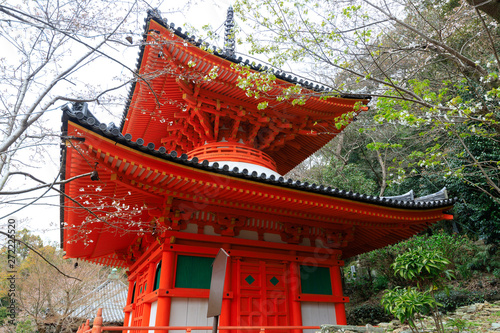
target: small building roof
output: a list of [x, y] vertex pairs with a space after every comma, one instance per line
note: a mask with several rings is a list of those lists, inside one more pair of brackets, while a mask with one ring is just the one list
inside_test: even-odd
[[83, 304], [74, 311], [73, 317], [88, 319], [94, 317], [100, 307], [103, 309], [103, 318], [105, 323], [116, 323], [124, 321], [124, 314], [123, 309], [126, 305], [128, 286], [123, 282], [119, 278], [116, 268], [113, 268], [106, 281], [104, 282], [89, 293], [81, 298], [78, 302]]

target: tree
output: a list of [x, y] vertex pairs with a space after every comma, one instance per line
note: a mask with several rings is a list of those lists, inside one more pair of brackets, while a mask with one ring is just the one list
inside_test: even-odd
[[[57, 1], [51, 0], [36, 0], [16, 5], [0, 4], [0, 47], [3, 51], [0, 60], [0, 220], [5, 218], [28, 206], [41, 205], [57, 205], [55, 197], [61, 194], [57, 186], [72, 181], [77, 178], [91, 176], [91, 172], [61, 181], [60, 176], [63, 171], [59, 165], [61, 136], [60, 125], [60, 110], [63, 105], [72, 102], [93, 102], [92, 111], [100, 120], [109, 121], [110, 115], [120, 115], [127, 100], [131, 82], [150, 80], [136, 73], [136, 57], [139, 47], [143, 42], [143, 22], [149, 10], [159, 11], [155, 7], [161, 5], [161, 1], [128, 0], [117, 5], [114, 1], [104, 0], [91, 2], [76, 0]], [[189, 7], [191, 1], [187, 0], [175, 6], [185, 9]], [[180, 9], [169, 9], [170, 14]]]
[[[36, 0], [16, 5], [0, 4], [0, 46], [3, 52], [0, 61], [0, 202], [23, 207], [35, 203], [57, 185], [73, 180], [58, 181], [61, 170], [49, 173], [51, 178], [41, 177], [38, 169], [50, 159], [57, 161], [60, 132], [58, 111], [65, 102], [95, 102], [94, 112], [110, 113], [125, 100], [129, 83], [144, 79], [135, 73], [134, 60], [138, 47], [142, 42], [143, 20], [148, 10], [157, 5], [154, 0], [149, 3], [141, 0], [122, 1], [118, 7], [115, 1], [103, 0], [90, 2], [77, 0], [56, 1], [50, 0]], [[30, 192], [36, 195], [22, 200], [11, 197]], [[100, 78], [104, 66], [109, 73], [106, 80]], [[133, 55], [129, 60], [124, 58], [130, 48]], [[89, 177], [89, 173], [77, 177]]]
[[[370, 112], [373, 116], [364, 118], [355, 140], [360, 146], [349, 152], [346, 164], [355, 163], [354, 168], [361, 171], [367, 163], [355, 157], [362, 156], [371, 162], [372, 173], [363, 173], [378, 182], [379, 195], [397, 195], [413, 189], [417, 196], [432, 193], [447, 185], [450, 194], [459, 196], [452, 231], [465, 232], [474, 237], [486, 238], [488, 242], [495, 242], [499, 236], [497, 231], [500, 217], [495, 214], [500, 204], [500, 156], [497, 150], [500, 140], [499, 78], [500, 64], [498, 53], [500, 42], [496, 10], [500, 7], [497, 2], [478, 2], [461, 0], [416, 2], [409, 0], [377, 2], [369, 0], [337, 2], [333, 3], [317, 0], [253, 1], [239, 0], [234, 8], [243, 22], [253, 30], [245, 39], [252, 44], [251, 52], [257, 54], [269, 54], [269, 62], [277, 67], [304, 69], [306, 80], [323, 84], [332, 89], [327, 92], [317, 92], [323, 97], [344, 93], [357, 93], [370, 94], [374, 97]], [[303, 66], [294, 67], [297, 62]]]
[[[15, 248], [16, 265], [15, 274], [15, 289], [9, 290], [9, 281], [6, 279], [14, 273], [8, 273], [7, 265], [7, 247], [3, 247], [0, 252], [2, 263], [0, 293], [0, 300], [4, 300], [0, 305], [0, 315], [11, 303], [7, 296], [12, 291], [15, 295], [15, 307], [17, 311], [16, 321], [18, 325], [17, 330], [25, 329], [29, 332], [36, 330], [41, 333], [46, 332], [65, 332], [78, 325], [83, 320], [94, 315], [92, 306], [86, 296], [101, 283], [105, 280], [111, 270], [91, 263], [63, 259], [63, 252], [52, 245], [44, 245], [41, 238], [24, 229], [16, 233], [16, 239], [20, 241]], [[3, 323], [7, 325], [7, 320]]]
[[[143, 36], [143, 20], [149, 9], [159, 3], [134, 0], [119, 2], [105, 0], [97, 1], [68, 0], [64, 1], [36, 0], [24, 2], [0, 2], [0, 142], [0, 204], [2, 209], [16, 205], [14, 209], [0, 214], [1, 220], [25, 207], [34, 204], [52, 190], [58, 191], [56, 186], [73, 180], [58, 181], [62, 170], [52, 171], [44, 167], [52, 161], [59, 162], [60, 132], [60, 109], [67, 102], [94, 102], [101, 113], [112, 112], [116, 106], [122, 107], [128, 84], [143, 79], [135, 73], [134, 59]], [[44, 332], [44, 325], [50, 323], [58, 332], [65, 326], [73, 313], [77, 298], [95, 282], [88, 279], [81, 283], [82, 276], [96, 277], [99, 270], [83, 263], [75, 270], [73, 261], [64, 261], [62, 252], [51, 246], [43, 246], [39, 237], [23, 230], [16, 235], [17, 248], [16, 259], [22, 263], [18, 272], [24, 276], [17, 281], [20, 308], [40, 332]], [[109, 79], [95, 78], [102, 75], [105, 66]], [[130, 60], [124, 59], [129, 48], [133, 54]], [[3, 247], [0, 255], [5, 255], [8, 247]], [[2, 241], [7, 234], [0, 231]], [[31, 246], [30, 250], [23, 246], [24, 242]], [[90, 177], [90, 173], [75, 177]], [[31, 196], [19, 197], [28, 192]]]
[[424, 249], [420, 247], [410, 249], [397, 257], [391, 266], [394, 270], [394, 274], [401, 276], [404, 279], [416, 282], [417, 286], [412, 288], [402, 289], [398, 287], [392, 290], [387, 290], [382, 299], [382, 304], [387, 311], [395, 316], [402, 322], [408, 322], [412, 331], [416, 333], [418, 330], [415, 317], [417, 313], [426, 314], [430, 313], [434, 320], [437, 332], [444, 333], [445, 331], [440, 312], [438, 308], [439, 304], [435, 301], [434, 291], [443, 287], [444, 281], [454, 278], [454, 273], [446, 268], [451, 262], [447, 259], [437, 250]]
[[[460, 1], [448, 1], [415, 3], [409, 0], [379, 3], [374, 1], [349, 1], [341, 4], [321, 1], [297, 0], [282, 2], [263, 0], [258, 2], [241, 0], [235, 5], [236, 12], [254, 30], [245, 39], [252, 44], [252, 53], [269, 54], [271, 65], [282, 67], [294, 62], [308, 63], [308, 78], [332, 88], [330, 94], [352, 92], [368, 92], [377, 98], [374, 104], [376, 122], [404, 125], [416, 132], [420, 132], [423, 144], [409, 158], [401, 160], [401, 167], [394, 173], [396, 177], [420, 171], [414, 166], [433, 167], [438, 166], [441, 174], [458, 177], [476, 189], [490, 196], [492, 200], [499, 200], [500, 194], [497, 160], [483, 159], [472, 153], [467, 138], [480, 136], [491, 145], [498, 144], [500, 129], [498, 121], [498, 73], [500, 66], [496, 49], [499, 44], [495, 21], [481, 13], [478, 9]], [[478, 175], [483, 179], [479, 182], [474, 180]], [[380, 147], [386, 147], [387, 142], [381, 142]], [[463, 167], [470, 165], [473, 171]]]
[[[85, 296], [101, 283], [107, 275], [99, 272], [106, 269], [90, 263], [81, 262], [75, 267], [76, 260], [65, 260], [60, 250], [50, 246], [43, 246], [37, 250], [66, 274], [70, 274], [73, 278], [65, 277], [59, 274], [39, 256], [31, 252], [19, 267], [18, 274], [20, 278], [16, 280], [17, 303], [20, 311], [20, 316], [29, 319], [36, 327], [38, 332], [52, 332], [57, 333], [66, 331], [80, 322], [83, 316], [80, 310], [88, 305]], [[92, 315], [85, 313], [86, 316]]]

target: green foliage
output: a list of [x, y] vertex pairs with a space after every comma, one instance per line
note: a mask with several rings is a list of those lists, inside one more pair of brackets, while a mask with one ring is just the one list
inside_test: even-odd
[[416, 288], [401, 288], [397, 287], [391, 290], [387, 290], [382, 299], [381, 302], [385, 310], [403, 323], [408, 323], [413, 331], [417, 331], [416, 314], [428, 315], [431, 311], [437, 304], [435, 300], [428, 291], [421, 291]]
[[453, 290], [448, 292], [442, 291], [438, 292], [434, 294], [436, 300], [440, 305], [439, 307], [441, 311], [448, 312], [454, 311], [458, 307], [470, 305], [476, 303], [481, 303], [485, 301], [484, 296], [479, 293], [473, 293], [465, 291]]
[[8, 312], [7, 308], [2, 306], [1, 308], [0, 306], [0, 326], [2, 326], [4, 325], [8, 318]]
[[350, 301], [354, 303], [359, 303], [367, 300], [376, 293], [373, 283], [367, 275], [360, 275], [354, 279], [347, 279], [346, 284], [346, 288], [345, 293], [350, 296]]
[[347, 320], [348, 325], [363, 325], [370, 324], [375, 325], [381, 322], [389, 321], [393, 318], [385, 312], [383, 307], [379, 305], [368, 304], [364, 304], [348, 310], [346, 314]]
[[497, 268], [493, 270], [492, 274], [493, 274], [495, 278], [500, 280], [500, 269], [498, 268]]
[[448, 327], [456, 328], [458, 332], [458, 333], [463, 332], [470, 327], [474, 325], [473, 324], [463, 319], [459, 318], [452, 318], [447, 322], [445, 326]]
[[303, 180], [312, 183], [318, 183], [324, 185], [360, 193], [370, 194], [374, 195], [377, 191], [377, 186], [376, 181], [370, 178], [369, 175], [355, 164], [345, 164], [333, 157], [332, 157], [327, 165], [318, 165], [311, 168], [302, 176]]
[[17, 324], [16, 329], [16, 333], [31, 333], [36, 331], [34, 326], [31, 320], [25, 320], [23, 321], [19, 321]]
[[472, 259], [468, 264], [467, 267], [472, 270], [477, 270], [489, 272], [493, 272], [496, 269], [500, 269], [500, 261], [496, 251], [497, 248], [496, 245], [490, 244], [485, 244], [481, 245], [476, 245], [476, 249], [475, 254]]
[[331, 186], [360, 193], [375, 194], [377, 186], [374, 180], [367, 177], [367, 175], [353, 164], [342, 165], [339, 161], [332, 159], [329, 165], [326, 166], [323, 170], [323, 175], [324, 183]]
[[451, 262], [447, 259], [443, 257], [439, 250], [433, 250], [425, 249], [422, 247], [417, 247], [408, 250], [408, 251], [398, 256], [392, 266], [396, 274], [407, 280], [413, 280], [422, 283], [422, 287], [428, 286], [432, 290], [437, 287], [443, 278], [450, 280], [455, 277], [452, 271], [445, 269]]
[[[303, 66], [311, 65], [303, 71], [319, 75], [310, 78], [318, 80], [325, 77], [333, 90], [340, 93], [357, 91], [376, 92], [377, 100], [371, 106], [370, 119], [364, 119], [354, 143], [349, 147], [344, 143], [338, 160], [341, 168], [357, 170], [361, 173], [346, 174], [348, 189], [339, 182], [339, 188], [355, 190], [349, 177], [370, 182], [376, 187], [366, 186], [375, 194], [396, 195], [413, 188], [420, 196], [436, 190], [436, 186], [447, 186], [451, 195], [460, 197], [455, 209], [456, 223], [472, 238], [486, 238], [491, 244], [500, 242], [500, 133], [500, 88], [498, 54], [500, 40], [496, 23], [489, 17], [479, 17], [475, 8], [459, 1], [423, 1], [401, 9], [397, 18], [389, 14], [395, 7], [378, 7], [377, 2], [367, 1], [356, 5], [296, 0], [272, 2], [265, 0], [238, 0], [234, 7], [241, 19], [252, 25], [254, 33], [248, 38], [253, 53], [269, 55], [269, 63], [279, 67], [298, 61]], [[348, 122], [340, 120], [337, 126], [342, 127]], [[336, 185], [340, 179], [330, 179]]]
[[444, 232], [440, 232], [430, 236], [424, 235], [417, 235], [405, 241], [363, 254], [358, 257], [359, 263], [362, 268], [367, 267], [375, 271], [377, 275], [386, 279], [389, 285], [409, 285], [409, 282], [400, 275], [395, 275], [392, 266], [396, 258], [401, 255], [412, 249], [419, 248], [426, 250], [436, 250], [440, 252], [445, 259], [449, 261], [448, 268], [455, 269], [459, 265], [464, 265], [470, 262], [473, 257], [475, 248], [470, 239], [464, 236], [456, 235], [451, 235]]
[[415, 322], [417, 314], [431, 314], [436, 324], [437, 332], [444, 333], [444, 328], [438, 307], [442, 304], [439, 304], [434, 297], [434, 290], [441, 286], [445, 279], [451, 279], [455, 274], [446, 268], [451, 262], [443, 257], [442, 253], [436, 249], [425, 249], [422, 247], [416, 247], [409, 250], [396, 258], [393, 267], [396, 275], [400, 275], [403, 278], [417, 283], [417, 287], [409, 287], [405, 289], [397, 287], [391, 290], [387, 290], [382, 299], [382, 304], [387, 312], [391, 313], [402, 322], [407, 322], [410, 326], [413, 332], [419, 332]]
[[[345, 281], [346, 281], [346, 286], [345, 293], [349, 295], [351, 303], [356, 304], [367, 300], [378, 292], [387, 288], [389, 284], [389, 280], [385, 276], [379, 275], [371, 276], [367, 274], [364, 274], [365, 269], [361, 269], [360, 274], [355, 277], [347, 277]], [[345, 267], [346, 271], [348, 271], [350, 267]], [[350, 276], [347, 273], [346, 276]]]
[[379, 275], [374, 278], [373, 286], [374, 292], [379, 292], [377, 291], [383, 290], [387, 288], [389, 284], [389, 281], [385, 276]]

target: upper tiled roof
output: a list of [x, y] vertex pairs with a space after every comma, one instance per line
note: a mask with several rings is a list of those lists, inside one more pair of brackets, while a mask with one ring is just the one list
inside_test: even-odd
[[[244, 59], [234, 53], [226, 52], [206, 43], [200, 38], [194, 35], [190, 35], [189, 32], [183, 32], [181, 27], [176, 27], [175, 23], [169, 22], [166, 18], [162, 18], [159, 12], [154, 10], [148, 10], [144, 26], [144, 42], [148, 33], [148, 24], [152, 19], [164, 27], [170, 30], [177, 36], [183, 39], [187, 42], [197, 47], [203, 47], [211, 50], [213, 54], [221, 58], [237, 64], [241, 64], [249, 66], [252, 70], [264, 72], [268, 71], [276, 76], [276, 78], [293, 84], [298, 84], [304, 88], [317, 92], [333, 92], [331, 88], [299, 78], [285, 71], [262, 64], [249, 59]], [[135, 88], [136, 82], [134, 82], [131, 87], [119, 128], [122, 131], [125, 121]], [[143, 43], [140, 48], [137, 60], [136, 72], [139, 72], [144, 54], [145, 48], [147, 44]], [[343, 98], [362, 99], [371, 99], [371, 95], [345, 94], [340, 94], [337, 96]]]

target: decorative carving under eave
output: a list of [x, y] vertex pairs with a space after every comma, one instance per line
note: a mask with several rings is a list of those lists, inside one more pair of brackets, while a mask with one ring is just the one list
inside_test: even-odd
[[165, 221], [165, 225], [168, 229], [169, 230], [178, 231], [186, 229], [187, 225], [187, 220], [188, 222], [192, 214], [191, 212], [186, 213], [182, 211], [178, 210], [174, 211], [169, 213]]
[[143, 253], [143, 239], [142, 237], [138, 237], [127, 249], [124, 249], [115, 251], [116, 256], [120, 259], [125, 261], [126, 262], [128, 266], [130, 266], [136, 262], [137, 258], [139, 258]]
[[323, 242], [325, 246], [335, 248], [346, 247], [350, 241], [354, 241], [354, 226], [350, 229], [342, 230], [326, 229], [322, 230], [324, 231], [324, 235], [319, 237]]
[[301, 243], [304, 236], [304, 227], [299, 225], [291, 224], [287, 223], [283, 225], [283, 229], [281, 233], [280, 234], [282, 241], [283, 241], [290, 244], [299, 244]]
[[239, 234], [240, 228], [244, 226], [247, 222], [247, 218], [243, 216], [234, 215], [226, 214], [222, 214], [218, 213], [217, 216], [216, 223], [214, 226], [214, 231], [222, 236], [236, 236]]

